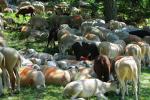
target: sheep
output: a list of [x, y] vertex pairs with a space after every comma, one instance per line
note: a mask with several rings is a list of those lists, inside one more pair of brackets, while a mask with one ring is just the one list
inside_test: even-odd
[[85, 98], [93, 96], [97, 96], [98, 98], [98, 100], [100, 100], [100, 98], [102, 98], [106, 100], [107, 100], [107, 97], [104, 96], [104, 92], [105, 93], [109, 91], [115, 91], [117, 88], [117, 84], [115, 82], [113, 83], [102, 82], [101, 80], [97, 79], [87, 79], [83, 80], [79, 80], [68, 83], [65, 87], [63, 92], [63, 96], [67, 98], [70, 98], [72, 100], [86, 100], [82, 98]]
[[150, 46], [150, 36], [144, 36], [143, 40], [149, 44]]
[[148, 43], [142, 42], [136, 42], [138, 43], [135, 43], [139, 45], [141, 49], [141, 53], [142, 57], [141, 57], [143, 65], [144, 65], [145, 68], [147, 64], [149, 67], [150, 65], [150, 45]]
[[4, 13], [13, 13], [13, 10], [10, 8], [5, 8], [4, 11]]
[[4, 89], [10, 89], [11, 87], [10, 86], [9, 75], [7, 70], [5, 66], [5, 59], [4, 55], [0, 52], [0, 96], [4, 94]]
[[109, 23], [109, 27], [112, 31], [113, 30], [125, 27], [127, 25], [123, 22], [115, 21], [116, 20], [111, 20]]
[[36, 14], [44, 14], [45, 16], [45, 7], [43, 3], [38, 1], [34, 1], [36, 2], [32, 2], [33, 7], [34, 6]]
[[38, 89], [45, 88], [45, 79], [44, 74], [40, 71], [33, 69], [29, 67], [23, 67], [25, 68], [21, 68], [19, 71], [20, 79], [20, 85], [23, 86], [34, 86]]
[[26, 6], [31, 5], [32, 4], [28, 1], [23, 1], [25, 2], [21, 2], [18, 7], [20, 8]]
[[4, 8], [8, 7], [8, 3], [7, 0], [0, 0], [0, 12], [3, 12]]
[[21, 65], [21, 59], [20, 55], [17, 50], [13, 49], [15, 48], [5, 47], [0, 47], [0, 52], [4, 55], [5, 59], [5, 67], [7, 70], [10, 76], [11, 87], [12, 93], [14, 92], [18, 93], [20, 90], [20, 79], [18, 71], [18, 69]]
[[109, 42], [106, 41], [105, 43], [105, 41], [100, 43], [99, 48], [100, 54], [102, 54], [106, 55], [111, 59], [113, 59], [118, 56], [123, 54], [124, 53], [124, 49], [126, 45], [126, 43], [122, 40], [118, 40], [113, 43]]
[[32, 16], [33, 16], [35, 12], [35, 8], [31, 5], [27, 5], [29, 6], [26, 6], [19, 8], [18, 12], [14, 15], [18, 18], [19, 18], [19, 15], [23, 15], [24, 18], [26, 14], [30, 14], [32, 18]]
[[48, 67], [47, 66], [43, 66], [41, 69], [41, 70], [43, 73], [45, 77], [46, 84], [54, 84], [61, 85], [65, 85], [70, 82], [74, 80], [75, 76], [78, 72], [78, 68], [77, 67], [73, 68], [68, 68], [68, 70], [64, 70], [60, 69], [57, 68], [52, 66]]
[[121, 99], [124, 100], [125, 92], [128, 94], [127, 81], [129, 80], [133, 81], [134, 84], [133, 85], [134, 87], [135, 99], [138, 100], [138, 95], [136, 94], [140, 92], [139, 91], [140, 86], [139, 88], [140, 83], [138, 82], [140, 82], [139, 77], [140, 77], [138, 73], [138, 71], [140, 67], [140, 63], [137, 58], [136, 58], [132, 56], [126, 56], [124, 57], [123, 57], [115, 62], [115, 70], [117, 77], [117, 78], [119, 82], [120, 87], [122, 96]]
[[40, 30], [45, 30], [49, 27], [48, 23], [46, 19], [39, 16], [33, 16], [28, 22], [29, 26], [31, 26], [31, 28], [37, 30], [35, 29]]

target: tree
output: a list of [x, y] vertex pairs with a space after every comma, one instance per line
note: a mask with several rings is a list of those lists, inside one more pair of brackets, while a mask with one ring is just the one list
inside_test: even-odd
[[105, 21], [108, 22], [113, 19], [115, 20], [116, 19], [117, 11], [116, 0], [104, 0], [104, 4], [103, 2], [104, 8], [104, 13]]

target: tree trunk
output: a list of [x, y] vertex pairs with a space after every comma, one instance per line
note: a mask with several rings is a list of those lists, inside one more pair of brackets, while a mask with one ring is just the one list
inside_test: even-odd
[[105, 21], [108, 22], [113, 19], [115, 20], [116, 19], [117, 11], [116, 0], [104, 0], [104, 13]]

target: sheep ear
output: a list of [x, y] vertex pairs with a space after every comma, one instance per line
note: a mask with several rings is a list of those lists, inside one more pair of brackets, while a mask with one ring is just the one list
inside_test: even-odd
[[70, 70], [68, 69], [72, 69], [72, 67], [68, 67], [67, 69]]
[[75, 65], [75, 69], [79, 72], [79, 68], [76, 66]]

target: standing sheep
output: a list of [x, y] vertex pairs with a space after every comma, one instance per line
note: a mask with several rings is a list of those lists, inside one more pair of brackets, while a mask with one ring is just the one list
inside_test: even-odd
[[19, 18], [19, 15], [23, 15], [24, 18], [26, 14], [30, 14], [32, 18], [32, 16], [33, 16], [35, 12], [35, 8], [31, 5], [28, 5], [28, 6], [21, 7], [16, 14], [16, 17]]
[[21, 65], [21, 60], [20, 55], [17, 51], [17, 50], [14, 49], [9, 47], [0, 47], [0, 52], [4, 55], [5, 59], [5, 68], [6, 68], [8, 72], [10, 77], [10, 81], [12, 90], [12, 92], [19, 92], [20, 90], [20, 79], [18, 71], [18, 67], [22, 66]]

